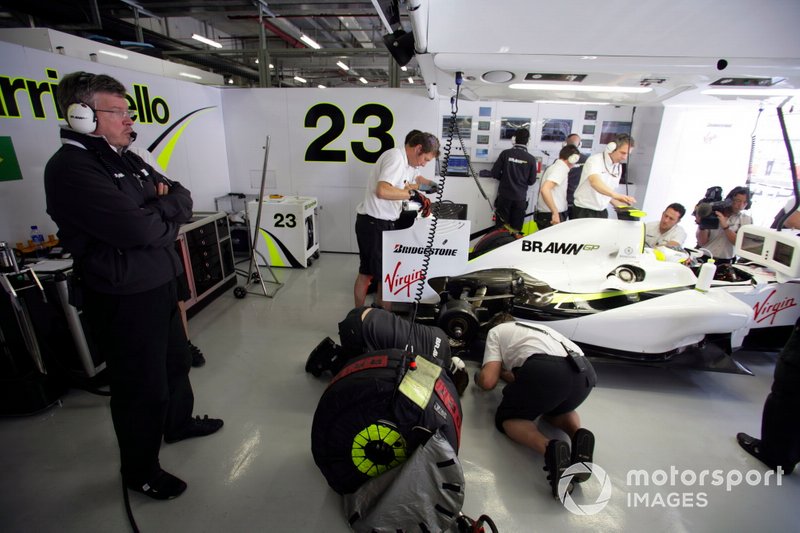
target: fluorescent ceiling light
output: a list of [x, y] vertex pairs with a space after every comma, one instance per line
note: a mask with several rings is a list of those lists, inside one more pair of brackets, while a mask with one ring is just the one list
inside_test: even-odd
[[294, 80], [299, 82], [302, 83], [306, 83], [307, 81], [307, 80], [299, 76], [294, 76]]
[[179, 75], [189, 78], [198, 80], [202, 79], [201, 76], [184, 72], [180, 72]]
[[301, 33], [300, 40], [312, 48], [317, 49], [323, 48], [318, 43], [306, 35]]
[[222, 48], [223, 46], [222, 44], [213, 40], [207, 38], [203, 36], [196, 34], [192, 34], [192, 38], [203, 43], [211, 46], [217, 48]]
[[637, 93], [646, 93], [654, 90], [650, 87], [631, 87], [609, 86], [585, 85], [557, 84], [527, 83], [515, 83], [508, 86], [512, 89], [528, 90], [547, 91], [566, 91], [589, 92]]
[[346, 71], [350, 70], [350, 67], [342, 62], [343, 61], [337, 61], [336, 65], [340, 67], [342, 70]]
[[233, 84], [234, 82], [235, 81], [231, 78], [228, 79], [228, 84]]
[[410, 84], [414, 84], [414, 81], [412, 77], [409, 77], [408, 80]]
[[124, 54], [109, 51], [101, 49], [97, 51], [102, 54], [119, 58], [124, 59], [128, 59], [128, 56]]
[[405, 66], [401, 66], [400, 69], [405, 72], [406, 71], [409, 69]]
[[325, 85], [321, 84], [320, 85], [319, 83], [318, 88], [323, 89], [327, 88], [326, 87]]
[[601, 102], [579, 101], [572, 101], [544, 100], [536, 100], [535, 103], [544, 104], [563, 104], [582, 105], [597, 106], [610, 105], [610, 102]]
[[368, 84], [368, 81], [363, 77], [361, 77], [360, 76], [359, 81], [364, 84]]
[[776, 89], [742, 88], [720, 88], [716, 89], [708, 89], [701, 91], [701, 94], [716, 96], [761, 96], [765, 97], [780, 96], [796, 96], [800, 95], [800, 90], [796, 89]]

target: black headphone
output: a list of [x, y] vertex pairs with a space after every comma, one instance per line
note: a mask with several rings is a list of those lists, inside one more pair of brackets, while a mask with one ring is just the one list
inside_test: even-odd
[[[97, 124], [97, 118], [95, 112], [89, 105], [82, 102], [75, 102], [68, 106], [66, 114], [66, 120], [71, 129], [79, 133], [86, 134], [91, 134], [96, 130]], [[85, 89], [95, 76], [93, 73], [81, 72], [76, 82], [77, 88], [81, 89]]]
[[737, 186], [732, 189], [725, 198], [726, 201], [733, 201], [734, 196], [744, 194], [747, 198], [747, 202], [744, 208], [745, 210], [749, 210], [752, 206], [752, 202], [751, 193], [748, 187], [741, 186]]

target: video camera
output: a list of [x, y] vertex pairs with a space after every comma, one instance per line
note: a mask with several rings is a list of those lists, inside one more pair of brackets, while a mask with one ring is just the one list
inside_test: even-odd
[[708, 188], [703, 199], [698, 202], [693, 213], [698, 221], [699, 229], [719, 229], [719, 220], [716, 214], [717, 211], [722, 213], [726, 216], [730, 216], [732, 203], [731, 199], [722, 199], [722, 187], [716, 186]]

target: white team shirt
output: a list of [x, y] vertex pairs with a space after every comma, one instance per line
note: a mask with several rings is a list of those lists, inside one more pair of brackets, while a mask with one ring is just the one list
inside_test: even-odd
[[564, 357], [568, 355], [562, 343], [579, 354], [583, 354], [582, 350], [566, 337], [551, 328], [538, 324], [533, 324], [535, 328], [547, 331], [550, 335], [519, 325], [515, 322], [505, 322], [491, 329], [487, 336], [483, 364], [494, 361], [501, 361], [504, 368], [509, 370], [522, 366], [529, 356], [536, 353]]
[[606, 210], [611, 199], [610, 197], [599, 193], [590, 184], [588, 177], [594, 174], [598, 174], [603, 182], [612, 190], [615, 190], [619, 183], [621, 175], [621, 163], [614, 164], [606, 152], [594, 154], [589, 157], [583, 167], [579, 184], [574, 195], [574, 205], [583, 208], [599, 211]]
[[415, 167], [409, 165], [404, 147], [389, 149], [381, 155], [373, 167], [368, 180], [363, 201], [357, 206], [357, 213], [371, 216], [378, 219], [393, 221], [398, 219], [402, 209], [403, 200], [387, 200], [378, 198], [376, 193], [379, 180], [398, 188], [403, 188], [406, 183], [411, 183], [415, 179], [416, 171]]
[[645, 226], [645, 243], [651, 247], [655, 247], [664, 245], [668, 242], [673, 241], [678, 242], [682, 247], [687, 236], [686, 232], [677, 224], [662, 234], [659, 229], [660, 221], [647, 222]]
[[[548, 181], [552, 181], [556, 185], [550, 190], [559, 213], [566, 211], [568, 206], [566, 197], [567, 193], [569, 167], [563, 160], [559, 159], [548, 167], [543, 175], [541, 185]], [[537, 210], [541, 212], [550, 212], [550, 209], [545, 202], [540, 191], [537, 202]]]

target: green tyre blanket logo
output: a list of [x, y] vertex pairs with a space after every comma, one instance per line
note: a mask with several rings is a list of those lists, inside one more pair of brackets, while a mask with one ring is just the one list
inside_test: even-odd
[[365, 428], [354, 437], [351, 454], [353, 463], [359, 471], [370, 477], [375, 477], [398, 466], [406, 460], [407, 445], [401, 434], [391, 427], [377, 422]]

